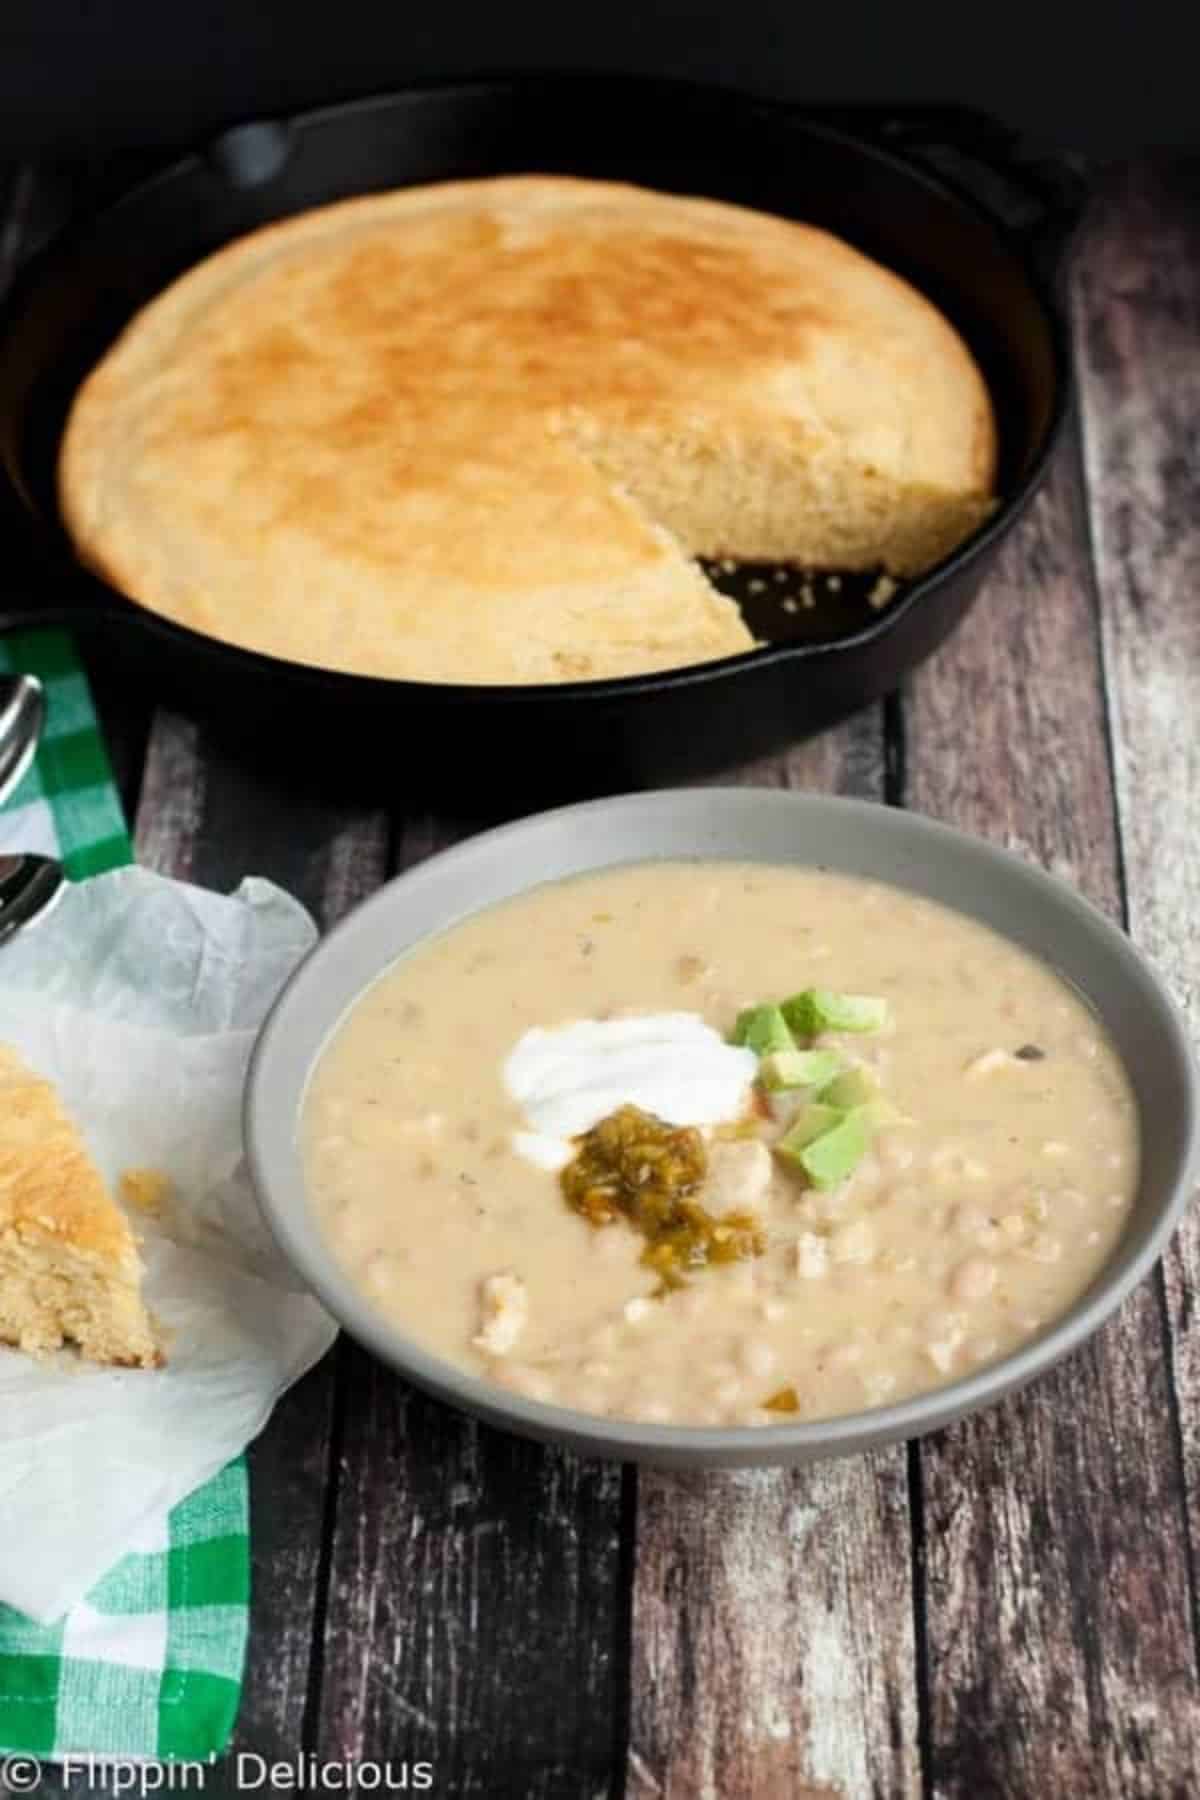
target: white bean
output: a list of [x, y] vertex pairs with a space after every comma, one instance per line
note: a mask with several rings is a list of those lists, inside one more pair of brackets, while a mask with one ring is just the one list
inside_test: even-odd
[[798, 1238], [796, 1244], [796, 1261], [797, 1271], [801, 1278], [808, 1280], [821, 1278], [826, 1274], [828, 1266], [828, 1252], [825, 1240], [816, 1234], [809, 1232], [802, 1232]]
[[529, 1312], [528, 1294], [524, 1282], [510, 1270], [487, 1276], [480, 1285], [480, 1328], [471, 1342], [487, 1355], [499, 1356], [507, 1354], [524, 1330]]
[[496, 1377], [519, 1394], [538, 1402], [547, 1402], [552, 1399], [554, 1392], [553, 1382], [542, 1371], [516, 1364], [508, 1368], [503, 1374]]
[[886, 1169], [898, 1172], [910, 1168], [914, 1161], [915, 1153], [911, 1145], [899, 1133], [887, 1133], [876, 1139], [876, 1148], [879, 1159]]
[[882, 1173], [881, 1165], [877, 1157], [868, 1151], [860, 1160], [849, 1180], [856, 1191], [865, 1188], [871, 1188], [877, 1184]]
[[830, 1242], [830, 1251], [835, 1262], [861, 1265], [870, 1261], [875, 1253], [874, 1234], [870, 1225], [864, 1218], [849, 1223], [835, 1232]]
[[640, 1422], [653, 1423], [668, 1423], [672, 1417], [671, 1408], [661, 1401], [645, 1400], [632, 1407], [629, 1416]]
[[749, 1339], [743, 1344], [740, 1354], [740, 1362], [746, 1373], [754, 1377], [765, 1378], [774, 1370], [777, 1362], [776, 1353], [770, 1345], [758, 1339]]
[[367, 1257], [362, 1276], [364, 1285], [371, 1294], [384, 1295], [391, 1286], [395, 1271], [395, 1262], [386, 1252], [374, 1251]]
[[993, 1074], [1003, 1069], [1017, 1066], [1018, 1060], [1008, 1051], [1002, 1048], [993, 1048], [977, 1056], [967, 1064], [963, 1074], [969, 1079], [975, 1079]]
[[996, 1280], [995, 1264], [982, 1257], [969, 1257], [956, 1265], [949, 1278], [948, 1290], [952, 1298], [962, 1301], [969, 1302], [984, 1298], [991, 1292]]

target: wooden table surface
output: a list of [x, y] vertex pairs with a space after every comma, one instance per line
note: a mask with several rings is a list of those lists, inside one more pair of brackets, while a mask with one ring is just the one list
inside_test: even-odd
[[[1000, 1796], [1022, 1800], [1194, 1796], [1200, 1777], [1197, 1562], [1200, 1545], [1200, 1342], [1195, 1319], [1200, 1231], [1193, 1213], [1156, 1270], [1088, 1347], [1012, 1401], [920, 1442], [809, 1470], [681, 1476], [589, 1463], [482, 1428], [410, 1390], [346, 1339], [281, 1404], [252, 1451], [254, 1625], [237, 1746], [263, 1755], [430, 1759], [443, 1795], [791, 1800], [793, 1796]], [[1081, 405], [1047, 483], [963, 628], [899, 695], [824, 736], [724, 779], [855, 794], [927, 812], [1010, 847], [1063, 876], [1129, 928], [1200, 1023], [1200, 166], [1148, 160], [1101, 171], [1068, 284]], [[218, 750], [202, 728], [105, 679], [98, 696], [143, 863], [224, 890], [251, 871], [285, 884], [328, 925], [384, 879], [470, 829], [429, 814], [413, 772], [400, 769], [388, 811], [318, 802]], [[0, 170], [0, 279], [41, 227], [46, 173]]]

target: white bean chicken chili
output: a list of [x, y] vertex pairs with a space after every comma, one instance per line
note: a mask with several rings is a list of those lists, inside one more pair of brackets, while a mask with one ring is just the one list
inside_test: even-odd
[[[1091, 1283], [1123, 1231], [1139, 1176], [1135, 1102], [1116, 1054], [1091, 1012], [1054, 972], [987, 928], [943, 907], [878, 883], [787, 866], [666, 862], [618, 868], [541, 888], [470, 918], [393, 966], [355, 1004], [325, 1051], [309, 1088], [303, 1123], [305, 1163], [316, 1211], [335, 1254], [370, 1303], [432, 1352], [522, 1395], [612, 1417], [675, 1424], [755, 1426], [862, 1411], [940, 1386], [1010, 1352], [1058, 1318]], [[605, 1164], [593, 1183], [581, 1157], [649, 1093], [672, 1113], [634, 1112], [619, 1205]], [[766, 1041], [778, 1001], [819, 991], [869, 1008], [858, 1017], [794, 1005], [787, 1045]], [[504, 1070], [534, 1070], [515, 1094]], [[661, 1153], [668, 1198], [657, 1213]]]

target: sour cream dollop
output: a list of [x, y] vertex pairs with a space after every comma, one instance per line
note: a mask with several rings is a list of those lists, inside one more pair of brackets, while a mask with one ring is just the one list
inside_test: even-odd
[[753, 1051], [730, 1045], [697, 1014], [682, 1012], [603, 1020], [580, 1020], [559, 1027], [528, 1029], [517, 1042], [502, 1068], [505, 1086], [526, 1115], [531, 1130], [514, 1134], [514, 1149], [540, 1167], [553, 1170], [564, 1166], [574, 1153], [570, 1141], [622, 1106], [631, 1104], [674, 1125], [711, 1125], [735, 1120], [745, 1109], [748, 1091], [758, 1068]]

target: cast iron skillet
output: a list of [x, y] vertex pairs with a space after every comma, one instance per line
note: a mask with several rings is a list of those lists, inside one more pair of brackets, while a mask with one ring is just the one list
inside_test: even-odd
[[[293, 756], [313, 746], [359, 770], [412, 771], [430, 788], [502, 789], [509, 801], [649, 785], [732, 764], [819, 729], [893, 688], [963, 618], [999, 545], [1039, 485], [1068, 404], [1070, 380], [1064, 332], [1047, 280], [1075, 220], [1004, 148], [1005, 135], [966, 113], [880, 115], [868, 109], [836, 120], [714, 89], [620, 77], [506, 77], [405, 92], [277, 122], [244, 125], [151, 179], [50, 247], [20, 281], [0, 324], [0, 527], [23, 617], [67, 619], [166, 697]], [[1002, 505], [982, 530], [880, 612], [865, 601], [874, 578], [847, 580], [804, 604], [787, 572], [747, 567], [721, 574], [767, 647], [695, 669], [554, 687], [461, 687], [374, 679], [307, 668], [231, 647], [160, 619], [83, 571], [73, 560], [54, 507], [53, 468], [64, 416], [80, 379], [139, 306], [211, 249], [261, 224], [339, 197], [403, 184], [517, 171], [566, 172], [718, 197], [826, 226], [908, 277], [942, 307], [969, 342], [988, 379], [1000, 425]], [[1029, 220], [1018, 232], [911, 154], [913, 143], [964, 136], [970, 153]]]

